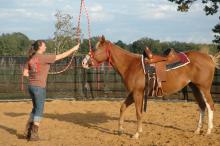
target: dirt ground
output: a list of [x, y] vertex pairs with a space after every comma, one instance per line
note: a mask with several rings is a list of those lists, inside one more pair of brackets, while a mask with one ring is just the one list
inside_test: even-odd
[[213, 132], [210, 136], [206, 136], [205, 133], [207, 129], [207, 115], [206, 118], [202, 134], [196, 135], [192, 132], [195, 130], [199, 116], [198, 106], [193, 102], [176, 102], [148, 101], [148, 110], [143, 117], [143, 132], [138, 140], [131, 139], [130, 136], [136, 131], [136, 120], [134, 104], [126, 111], [124, 129], [125, 127], [125, 134], [118, 136], [116, 132], [118, 124], [119, 110], [122, 101], [76, 101], [54, 100], [55, 101], [46, 102], [44, 119], [41, 124], [39, 134], [43, 140], [38, 142], [27, 142], [22, 136], [25, 124], [32, 106], [30, 101], [24, 102], [0, 102], [0, 146], [82, 146], [130, 146], [134, 145], [147, 146], [165, 145], [182, 146], [194, 145], [199, 146], [209, 146], [211, 145], [220, 146], [220, 105], [216, 104], [216, 110], [214, 114], [214, 127]]

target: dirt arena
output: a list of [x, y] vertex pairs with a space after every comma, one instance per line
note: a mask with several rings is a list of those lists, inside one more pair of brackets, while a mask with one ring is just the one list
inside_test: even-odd
[[199, 111], [197, 105], [193, 102], [172, 102], [150, 101], [148, 103], [148, 112], [144, 114], [143, 121], [143, 132], [139, 140], [134, 140], [129, 137], [136, 131], [136, 122], [135, 109], [133, 104], [126, 112], [124, 129], [125, 127], [125, 134], [118, 136], [116, 132], [118, 124], [119, 110], [122, 101], [75, 101], [53, 100], [55, 101], [46, 102], [45, 111], [45, 115], [41, 125], [39, 133], [43, 140], [38, 142], [27, 142], [22, 136], [25, 124], [28, 117], [28, 114], [31, 108], [31, 101], [23, 102], [0, 102], [0, 146], [62, 146], [130, 146], [134, 145], [145, 146], [167, 145], [180, 146], [186, 146], [190, 145], [203, 146], [213, 145], [218, 146], [220, 145], [220, 105], [216, 103], [216, 110], [214, 114], [214, 127], [213, 132], [210, 136], [206, 136], [205, 134], [207, 127], [207, 115], [203, 129], [204, 129], [201, 135], [196, 135], [192, 132], [195, 130], [199, 116]]

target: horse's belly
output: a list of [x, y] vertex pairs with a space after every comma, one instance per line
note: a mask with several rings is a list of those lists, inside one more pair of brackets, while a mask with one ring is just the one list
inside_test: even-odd
[[191, 81], [188, 76], [187, 76], [183, 74], [178, 74], [178, 75], [174, 73], [174, 75], [169, 75], [168, 73], [166, 80], [167, 81], [162, 82], [162, 88], [164, 92], [165, 95], [167, 95], [175, 93], [179, 91], [183, 88], [190, 82], [191, 82]]

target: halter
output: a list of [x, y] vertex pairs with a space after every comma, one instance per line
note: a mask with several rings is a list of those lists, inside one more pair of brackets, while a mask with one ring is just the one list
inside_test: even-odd
[[[100, 66], [105, 60], [100, 62], [95, 59], [94, 54], [94, 52], [91, 48], [89, 52], [89, 53], [85, 58], [87, 62], [88, 62], [90, 58], [92, 66], [98, 69], [98, 71], [100, 70]], [[106, 48], [105, 46], [105, 51], [107, 56], [108, 64], [108, 69], [109, 71], [112, 64], [112, 59], [110, 51], [112, 44], [109, 42], [107, 46]], [[100, 89], [100, 83], [99, 85], [100, 78], [100, 74], [98, 74], [97, 81], [97, 88]], [[95, 54], [98, 55], [100, 54]]]
[[[97, 68], [105, 61], [98, 62], [100, 61], [97, 61], [94, 57], [94, 51], [91, 49], [89, 52], [89, 56], [91, 60], [92, 66], [96, 67]], [[109, 41], [107, 47], [105, 47], [105, 50], [108, 62], [109, 68], [112, 64], [112, 59], [110, 51], [112, 47], [112, 45]], [[101, 54], [99, 53], [100, 54], [96, 54], [96, 56]]]

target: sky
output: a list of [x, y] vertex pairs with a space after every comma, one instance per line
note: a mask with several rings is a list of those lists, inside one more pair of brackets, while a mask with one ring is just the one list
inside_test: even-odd
[[[105, 35], [105, 38], [113, 42], [120, 40], [127, 43], [131, 43], [141, 38], [146, 37], [163, 41], [175, 41], [199, 43], [211, 43], [214, 38], [212, 29], [219, 21], [219, 11], [216, 15], [210, 16], [206, 16], [203, 10], [203, 6], [200, 1], [195, 3], [187, 13], [177, 12], [177, 5], [166, 0], [85, 0], [86, 5], [88, 10], [91, 23], [91, 36], [98, 36]], [[4, 33], [21, 32], [27, 35], [29, 38], [34, 40], [39, 39], [44, 39], [53, 38], [53, 34], [55, 30], [55, 22], [56, 20], [54, 14], [59, 10], [72, 16], [73, 16], [73, 25], [76, 26], [79, 12], [80, 0], [0, 0], [0, 33]], [[83, 13], [82, 23], [81, 27], [85, 38], [87, 37], [87, 22]]]

